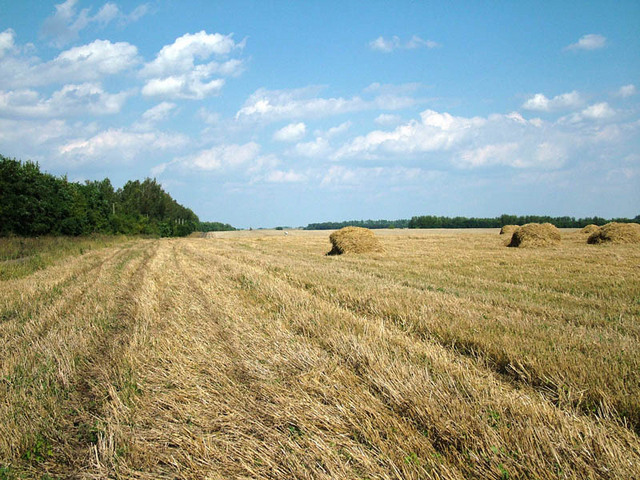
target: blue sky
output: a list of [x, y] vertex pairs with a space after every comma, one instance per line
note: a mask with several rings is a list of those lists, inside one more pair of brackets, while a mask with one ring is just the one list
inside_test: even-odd
[[636, 216], [640, 211], [640, 3], [636, 1], [590, 2], [252, 1], [152, 1], [148, 2], [69, 0], [62, 2], [0, 0], [0, 154], [39, 162], [43, 170], [75, 180], [110, 178], [116, 187], [130, 179], [157, 178], [171, 195], [206, 220], [227, 222], [239, 227], [303, 226], [314, 221], [409, 218], [414, 215], [495, 216], [505, 213], [586, 216]]

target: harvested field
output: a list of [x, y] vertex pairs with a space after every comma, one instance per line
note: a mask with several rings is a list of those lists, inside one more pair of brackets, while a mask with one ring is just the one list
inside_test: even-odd
[[326, 257], [329, 232], [226, 232], [203, 238], [132, 241], [70, 257], [22, 278], [3, 281], [0, 296], [0, 478], [316, 478], [443, 479], [490, 478], [639, 478], [640, 470], [640, 250], [638, 245], [587, 245], [579, 235], [563, 233], [562, 243], [551, 249], [506, 249], [496, 231], [375, 231], [386, 253]]

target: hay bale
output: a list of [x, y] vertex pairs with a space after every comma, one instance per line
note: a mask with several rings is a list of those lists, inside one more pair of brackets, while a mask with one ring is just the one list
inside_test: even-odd
[[519, 227], [513, 234], [510, 242], [507, 246], [512, 247], [541, 247], [559, 244], [561, 238], [559, 230], [553, 225], [549, 223], [540, 224], [538, 223], [530, 223]]
[[503, 226], [502, 226], [500, 231], [500, 235], [507, 234], [507, 235], [511, 235], [520, 227], [517, 225], [505, 225]]
[[383, 250], [378, 240], [372, 231], [366, 228], [349, 226], [336, 231], [331, 234], [329, 238], [332, 245], [332, 250], [326, 255], [338, 255], [346, 253], [382, 252]]
[[588, 234], [590, 235], [595, 232], [599, 230], [600, 227], [594, 224], [590, 224], [588, 225], [587, 225], [580, 230], [580, 233], [584, 234]]
[[623, 244], [640, 243], [640, 224], [636, 223], [623, 223], [611, 222], [601, 227], [590, 235], [587, 240], [587, 243], [592, 244], [608, 243]]

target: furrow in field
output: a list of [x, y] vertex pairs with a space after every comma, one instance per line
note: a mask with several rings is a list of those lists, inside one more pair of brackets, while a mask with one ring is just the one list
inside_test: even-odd
[[[249, 253], [226, 250], [221, 253], [258, 267], [286, 281], [293, 286], [307, 289], [315, 295], [342, 306], [358, 314], [388, 319], [413, 336], [433, 339], [463, 354], [477, 358], [495, 371], [514, 380], [532, 385], [561, 407], [579, 407], [584, 413], [612, 418], [625, 418], [636, 431], [640, 420], [640, 407], [637, 394], [640, 390], [640, 359], [637, 355], [639, 341], [637, 316], [632, 312], [624, 316], [627, 324], [634, 324], [633, 328], [612, 328], [610, 324], [586, 326], [580, 322], [567, 322], [566, 317], [581, 317], [586, 306], [577, 311], [569, 304], [562, 308], [550, 306], [530, 308], [523, 304], [512, 306], [506, 298], [497, 306], [494, 302], [436, 289], [427, 290], [406, 285], [400, 277], [387, 276], [382, 280], [372, 273], [388, 270], [370, 259], [362, 261], [351, 259], [322, 259], [315, 255], [302, 256], [297, 252], [281, 255], [269, 248], [263, 250], [258, 248]], [[600, 310], [611, 311], [611, 305], [601, 301]], [[531, 304], [540, 305], [540, 299], [530, 299]]]
[[[164, 265], [155, 282], [160, 297], [168, 300], [157, 305], [158, 312], [148, 312], [157, 320], [152, 327], [153, 344], [138, 350], [138, 360], [145, 392], [136, 402], [134, 444], [126, 458], [128, 476], [156, 475], [161, 478], [299, 478], [338, 478], [368, 476], [376, 478], [429, 478], [429, 471], [419, 465], [412, 455], [437, 455], [420, 432], [412, 430], [409, 422], [391, 412], [363, 385], [361, 380], [323, 349], [313, 345], [279, 325], [277, 319], [244, 296], [224, 265], [200, 264], [192, 253], [178, 249], [162, 254]], [[444, 462], [431, 478], [459, 478], [456, 470]]]
[[[13, 463], [13, 468], [33, 474], [43, 471], [68, 475], [90, 461], [92, 444], [100, 427], [100, 406], [107, 392], [92, 388], [100, 382], [98, 371], [109, 372], [107, 347], [122, 338], [117, 332], [126, 325], [126, 297], [133, 286], [129, 281], [144, 270], [149, 243], [139, 242], [128, 246], [98, 250], [82, 257], [70, 259], [63, 265], [54, 266], [19, 281], [6, 283], [17, 289], [31, 281], [35, 286], [27, 292], [34, 292], [33, 304], [23, 303], [17, 307], [32, 313], [18, 315], [4, 332], [12, 332], [6, 339], [11, 347], [2, 353], [3, 380], [2, 385], [4, 402], [0, 405], [0, 419], [6, 429], [0, 444], [2, 463]], [[44, 279], [44, 290], [49, 285], [60, 285], [55, 279], [64, 279], [64, 288], [52, 302], [37, 294], [39, 278]]]
[[[423, 444], [436, 448], [436, 453], [469, 478], [504, 475], [503, 470], [515, 475], [555, 478], [559, 469], [570, 475], [580, 476], [587, 472], [596, 478], [613, 478], [638, 471], [640, 454], [636, 436], [615, 424], [598, 422], [557, 409], [531, 391], [516, 390], [487, 371], [432, 342], [411, 338], [383, 317], [362, 315], [289, 284], [263, 268], [233, 258], [211, 245], [190, 243], [191, 257], [195, 257], [199, 266], [209, 271], [225, 271], [225, 278], [235, 278], [243, 303], [253, 305], [258, 309], [258, 315], [280, 323], [307, 345], [321, 348], [343, 367], [347, 367], [367, 384], [369, 391], [398, 417], [412, 425], [407, 431], [423, 431]], [[423, 464], [438, 464], [422, 457]]]

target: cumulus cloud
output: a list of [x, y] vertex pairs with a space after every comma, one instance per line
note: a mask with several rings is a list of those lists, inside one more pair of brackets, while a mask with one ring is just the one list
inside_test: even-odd
[[338, 136], [342, 135], [350, 129], [352, 125], [352, 121], [348, 121], [340, 124], [334, 127], [329, 128], [325, 131], [315, 131], [316, 136], [327, 138], [329, 139]]
[[440, 44], [431, 40], [425, 40], [414, 34], [408, 41], [402, 42], [398, 36], [394, 36], [389, 39], [386, 39], [381, 36], [374, 40], [369, 42], [369, 46], [372, 50], [387, 53], [400, 49], [408, 50], [420, 48], [427, 48], [431, 49], [440, 46]]
[[275, 132], [273, 136], [274, 140], [288, 142], [292, 142], [301, 140], [306, 134], [306, 125], [302, 122], [297, 123], [292, 123], [287, 125], [279, 130]]
[[168, 118], [171, 112], [178, 106], [174, 103], [167, 102], [163, 102], [149, 109], [143, 113], [142, 117], [145, 121], [152, 122], [156, 123], [164, 120]]
[[568, 50], [594, 50], [603, 48], [606, 46], [607, 40], [603, 35], [599, 34], [588, 34], [581, 37], [577, 42], [569, 45], [565, 48]]
[[6, 52], [10, 52], [14, 49], [15, 33], [12, 29], [8, 29], [0, 33], [0, 59], [4, 56]]
[[156, 124], [169, 118], [177, 106], [175, 103], [167, 102], [161, 102], [161, 103], [145, 111], [142, 115], [140, 120], [133, 125], [134, 130], [151, 130], [155, 128]]
[[584, 133], [579, 130], [570, 132], [564, 131], [560, 124], [543, 123], [540, 119], [527, 120], [516, 112], [508, 114], [493, 114], [486, 117], [462, 117], [426, 109], [420, 115], [420, 120], [412, 120], [391, 130], [377, 130], [355, 138], [338, 148], [330, 157], [334, 160], [343, 162], [357, 160], [375, 164], [391, 162], [415, 162], [440, 168], [450, 165], [460, 168], [483, 168], [495, 166], [506, 166], [514, 168], [555, 169], [563, 166], [569, 157], [569, 149], [578, 147], [574, 145], [578, 138], [593, 142], [592, 131]]
[[61, 156], [73, 159], [77, 162], [84, 162], [99, 159], [107, 159], [119, 161], [123, 160], [128, 161], [132, 160], [144, 153], [163, 151], [169, 151], [184, 147], [188, 143], [188, 139], [184, 135], [160, 132], [136, 132], [120, 128], [118, 129], [111, 129], [97, 133], [89, 138], [75, 139], [67, 142], [59, 147], [58, 152]]
[[153, 61], [145, 65], [141, 72], [143, 76], [153, 77], [166, 76], [190, 71], [194, 69], [196, 60], [205, 60], [214, 55], [227, 55], [235, 49], [241, 49], [245, 46], [243, 41], [239, 45], [232, 39], [233, 35], [224, 35], [217, 33], [209, 34], [204, 30], [194, 34], [186, 34], [176, 39], [172, 44], [164, 46]]
[[130, 14], [123, 13], [117, 5], [111, 2], [105, 3], [94, 16], [90, 14], [91, 10], [87, 8], [82, 9], [78, 12], [76, 8], [77, 0], [66, 0], [65, 2], [55, 5], [55, 13], [44, 21], [42, 29], [42, 34], [51, 40], [51, 44], [59, 48], [61, 48], [74, 41], [79, 37], [79, 32], [86, 28], [93, 23], [103, 27], [111, 22], [116, 21], [122, 25], [131, 22], [136, 21], [147, 13], [149, 9], [147, 4], [138, 5]]
[[305, 142], [296, 144], [293, 150], [293, 154], [299, 156], [312, 158], [316, 158], [326, 156], [331, 152], [331, 148], [329, 143], [327, 139], [321, 137], [317, 137], [314, 141], [309, 142]]
[[224, 79], [217, 79], [206, 81], [208, 75], [195, 71], [188, 74], [171, 76], [162, 78], [156, 78], [152, 79], [145, 84], [142, 90], [143, 95], [151, 97], [156, 96], [168, 98], [183, 99], [202, 99], [209, 96], [218, 94], [226, 82]]
[[478, 117], [469, 118], [461, 117], [455, 117], [447, 113], [441, 113], [431, 110], [426, 110], [421, 113], [421, 121], [412, 120], [408, 123], [399, 126], [391, 131], [376, 130], [364, 136], [357, 137], [348, 144], [340, 148], [335, 155], [337, 159], [346, 157], [361, 156], [365, 158], [370, 157], [380, 151], [400, 153], [425, 152], [448, 149], [465, 137], [472, 135], [474, 130], [484, 125], [488, 120]]
[[74, 115], [103, 115], [119, 113], [130, 93], [124, 92], [113, 94], [105, 92], [99, 84], [89, 83], [70, 84], [55, 92], [48, 98], [44, 98], [34, 90], [24, 89], [6, 92], [0, 90], [0, 111], [2, 115], [8, 115], [16, 117], [62, 117]]
[[236, 119], [243, 120], [272, 122], [286, 119], [309, 118], [318, 118], [372, 109], [393, 110], [406, 108], [416, 104], [416, 100], [410, 97], [387, 94], [379, 95], [370, 100], [366, 100], [359, 96], [348, 98], [339, 97], [325, 98], [318, 96], [323, 87], [311, 86], [297, 89], [283, 90], [269, 90], [262, 88], [250, 95], [236, 115]]
[[569, 109], [578, 107], [582, 105], [583, 101], [580, 95], [576, 90], [571, 92], [558, 95], [550, 99], [541, 93], [536, 94], [525, 102], [521, 107], [527, 110], [550, 112], [554, 110]]
[[399, 115], [389, 114], [379, 114], [374, 120], [375, 123], [382, 126], [387, 126], [396, 125], [401, 122], [401, 118]]
[[615, 115], [615, 111], [609, 106], [607, 102], [601, 102], [588, 107], [582, 111], [582, 115], [586, 118], [596, 120], [611, 118]]
[[514, 142], [502, 144], [487, 145], [470, 150], [463, 151], [460, 155], [459, 163], [465, 166], [476, 167], [497, 164], [512, 164], [514, 155], [518, 149], [518, 144]]
[[106, 76], [120, 73], [138, 64], [138, 52], [136, 47], [126, 42], [119, 42], [113, 43], [107, 40], [97, 40], [89, 44], [76, 47], [62, 52], [53, 60], [46, 62], [42, 62], [37, 59], [32, 59], [7, 55], [3, 59], [0, 55], [0, 67], [5, 71], [11, 71], [12, 75], [4, 75], [0, 77], [0, 86], [9, 87], [20, 87], [48, 85], [54, 83], [81, 82], [98, 80]]
[[358, 97], [354, 97], [350, 99], [340, 98], [320, 98], [311, 96], [317, 93], [319, 87], [307, 87], [298, 89], [284, 90], [267, 90], [262, 88], [253, 93], [245, 102], [243, 106], [236, 114], [236, 119], [259, 119], [274, 121], [290, 118], [313, 117], [320, 117], [364, 109], [365, 101]]
[[306, 176], [302, 173], [298, 173], [292, 170], [282, 171], [284, 170], [274, 170], [265, 175], [265, 181], [271, 183], [297, 183], [302, 182], [306, 180]]
[[217, 94], [226, 82], [220, 78], [211, 78], [215, 76], [236, 76], [240, 74], [245, 66], [241, 59], [230, 59], [222, 62], [212, 61], [205, 63], [196, 63], [207, 60], [214, 56], [225, 56], [235, 50], [242, 50], [245, 42], [236, 43], [230, 35], [223, 35], [218, 33], [210, 34], [203, 31], [193, 34], [186, 34], [176, 39], [172, 44], [164, 46], [156, 56], [154, 60], [146, 64], [140, 72], [141, 76], [148, 79], [142, 91], [145, 96], [161, 96], [171, 98], [200, 99]]
[[621, 97], [622, 98], [627, 98], [632, 96], [636, 94], [637, 92], [635, 85], [631, 84], [621, 86], [617, 92], [617, 96]]
[[185, 156], [175, 159], [173, 163], [192, 170], [211, 171], [230, 169], [248, 165], [257, 158], [260, 148], [258, 144], [254, 142], [250, 142], [242, 145], [236, 144], [229, 144], [217, 145], [211, 148], [202, 150], [192, 155]]

